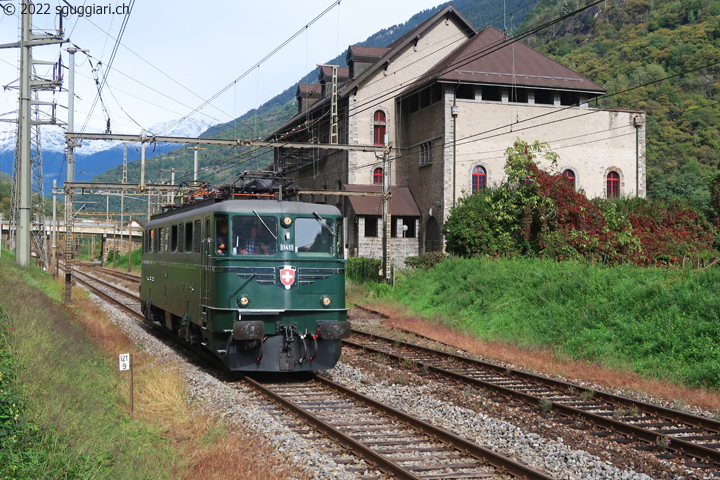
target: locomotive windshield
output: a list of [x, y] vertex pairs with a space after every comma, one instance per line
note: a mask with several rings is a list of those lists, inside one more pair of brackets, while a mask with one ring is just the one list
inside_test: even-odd
[[296, 250], [299, 255], [328, 255], [332, 256], [335, 254], [334, 227], [334, 222], [328, 219], [308, 218], [298, 218], [295, 223], [295, 236]]
[[274, 255], [277, 250], [277, 234], [278, 222], [276, 218], [272, 217], [254, 217], [234, 216], [232, 220], [231, 252], [235, 255]]

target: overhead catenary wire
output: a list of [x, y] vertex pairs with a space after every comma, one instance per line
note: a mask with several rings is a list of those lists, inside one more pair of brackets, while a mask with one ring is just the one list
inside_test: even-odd
[[342, 0], [334, 0], [332, 4], [303, 27], [292, 35], [252, 67], [246, 71], [210, 98], [205, 101], [187, 115], [168, 127], [166, 130], [183, 121], [206, 106], [210, 104], [217, 98], [231, 88], [238, 82], [243, 79], [255, 69], [264, 63], [311, 26], [323, 17], [335, 7], [335, 6], [340, 4]]

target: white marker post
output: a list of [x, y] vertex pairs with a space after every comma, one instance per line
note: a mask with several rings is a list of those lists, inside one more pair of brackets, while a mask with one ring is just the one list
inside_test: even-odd
[[132, 354], [119, 354], [119, 370], [122, 371], [129, 370], [130, 374], [129, 397], [130, 395], [130, 409], [132, 414], [134, 409], [133, 400], [133, 377], [132, 358]]

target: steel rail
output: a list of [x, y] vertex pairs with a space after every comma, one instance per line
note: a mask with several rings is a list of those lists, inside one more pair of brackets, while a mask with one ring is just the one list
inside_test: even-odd
[[140, 282], [141, 276], [133, 273], [120, 271], [100, 266], [90, 263], [84, 263], [84, 262], [80, 264], [84, 267], [96, 269], [108, 275], [114, 276], [136, 282]]
[[[564, 390], [570, 388], [592, 392], [600, 398], [620, 399], [623, 405], [643, 407], [645, 412], [653, 414], [652, 410], [656, 408], [662, 413], [669, 412], [678, 418], [688, 417], [696, 422], [699, 427], [707, 423], [713, 427], [707, 429], [715, 432], [720, 424], [711, 420], [609, 394], [605, 394], [567, 383], [554, 380], [465, 357], [444, 352], [378, 335], [353, 330], [353, 334], [375, 338], [410, 349], [433, 355], [451, 358], [485, 370], [489, 369], [494, 372], [504, 375], [509, 373], [527, 381]], [[559, 403], [550, 401], [552, 410], [568, 417], [590, 422], [600, 427], [624, 433], [651, 444], [657, 444], [665, 438], [669, 441], [668, 449], [712, 462], [716, 466], [720, 466], [720, 451], [680, 439], [681, 438], [650, 431], [640, 427]], [[549, 401], [546, 397], [539, 397], [490, 382], [477, 379], [464, 374], [455, 372], [420, 361], [414, 360], [416, 364], [436, 373], [472, 385], [497, 392], [501, 396], [512, 398], [533, 405], [540, 406], [540, 403]], [[407, 360], [407, 358], [349, 340], [343, 340], [344, 344], [387, 356], [398, 361]], [[656, 416], [663, 417], [659, 412]]]
[[74, 268], [74, 272], [81, 275], [91, 278], [95, 281], [102, 284], [104, 286], [123, 295], [130, 297], [139, 302], [141, 302], [141, 299], [138, 294], [132, 293], [104, 281], [96, 278], [94, 278], [86, 273], [80, 271]]
[[[90, 290], [95, 294], [109, 302], [117, 306], [133, 317], [149, 325], [156, 326], [154, 323], [146, 319], [145, 316], [139, 313], [135, 310], [102, 291], [84, 280], [83, 280], [74, 275], [75, 280]], [[127, 296], [138, 298], [133, 294], [124, 291], [99, 280], [94, 280]], [[81, 274], [87, 276], [81, 272], [75, 272]]]
[[[545, 385], [550, 388], [573, 389], [577, 392], [591, 392], [594, 399], [599, 399], [611, 404], [627, 407], [637, 407], [642, 412], [663, 417], [667, 419], [709, 430], [720, 434], [720, 421], [710, 419], [637, 400], [631, 399], [617, 395], [594, 390], [559, 380], [555, 380], [535, 374], [529, 373], [458, 355], [449, 354], [431, 349], [425, 351], [435, 352], [453, 357], [469, 363], [474, 364], [486, 369], [491, 369], [502, 374], [509, 372], [517, 377]], [[398, 331], [455, 348], [456, 347], [408, 330], [400, 328], [393, 328]], [[384, 318], [390, 318], [388, 315], [356, 304], [355, 307], [370, 313], [376, 314]], [[370, 334], [391, 342], [395, 342], [397, 340], [374, 334]], [[367, 334], [367, 332], [357, 332], [361, 334]], [[419, 346], [414, 346], [418, 348], [426, 348]]]
[[[453, 446], [480, 461], [491, 465], [497, 469], [503, 474], [508, 474], [527, 480], [549, 480], [553, 478], [544, 473], [515, 461], [507, 457], [419, 419], [325, 378], [316, 375], [315, 381], [372, 408], [401, 421], [437, 440]], [[268, 397], [284, 406], [348, 448], [375, 465], [385, 473], [393, 475], [399, 479], [423, 479], [413, 474], [389, 459], [336, 429], [331, 425], [252, 379], [245, 376], [245, 380]]]

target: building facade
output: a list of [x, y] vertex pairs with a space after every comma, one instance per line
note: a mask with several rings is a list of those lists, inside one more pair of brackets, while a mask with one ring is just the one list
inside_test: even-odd
[[[393, 193], [403, 196], [389, 212], [401, 220], [391, 224], [396, 238], [403, 238], [404, 255], [398, 255], [398, 246], [393, 246], [393, 255], [399, 262], [403, 257], [444, 249], [441, 227], [459, 198], [503, 181], [506, 149], [517, 139], [546, 142], [559, 156], [558, 171], [566, 175], [590, 197], [645, 196], [645, 115], [642, 111], [596, 108], [594, 99], [606, 93], [604, 88], [491, 27], [479, 32], [450, 5], [386, 48], [350, 46], [347, 56], [348, 69], [337, 69], [337, 124], [333, 127], [332, 68], [319, 68], [318, 85], [298, 86], [298, 115], [276, 130], [268, 139], [325, 144], [335, 130], [340, 144], [382, 145], [387, 137], [392, 147], [389, 172], [383, 171], [382, 159], [372, 152], [352, 151], [276, 149], [274, 168], [294, 178], [301, 188], [314, 189], [369, 191], [379, 188], [385, 175], [389, 175]], [[381, 242], [372, 237], [375, 212], [365, 203], [338, 196], [316, 196], [308, 200], [336, 204], [348, 217], [347, 243], [350, 255], [379, 257], [382, 253]], [[413, 237], [397, 237], [397, 226], [412, 228]]]

